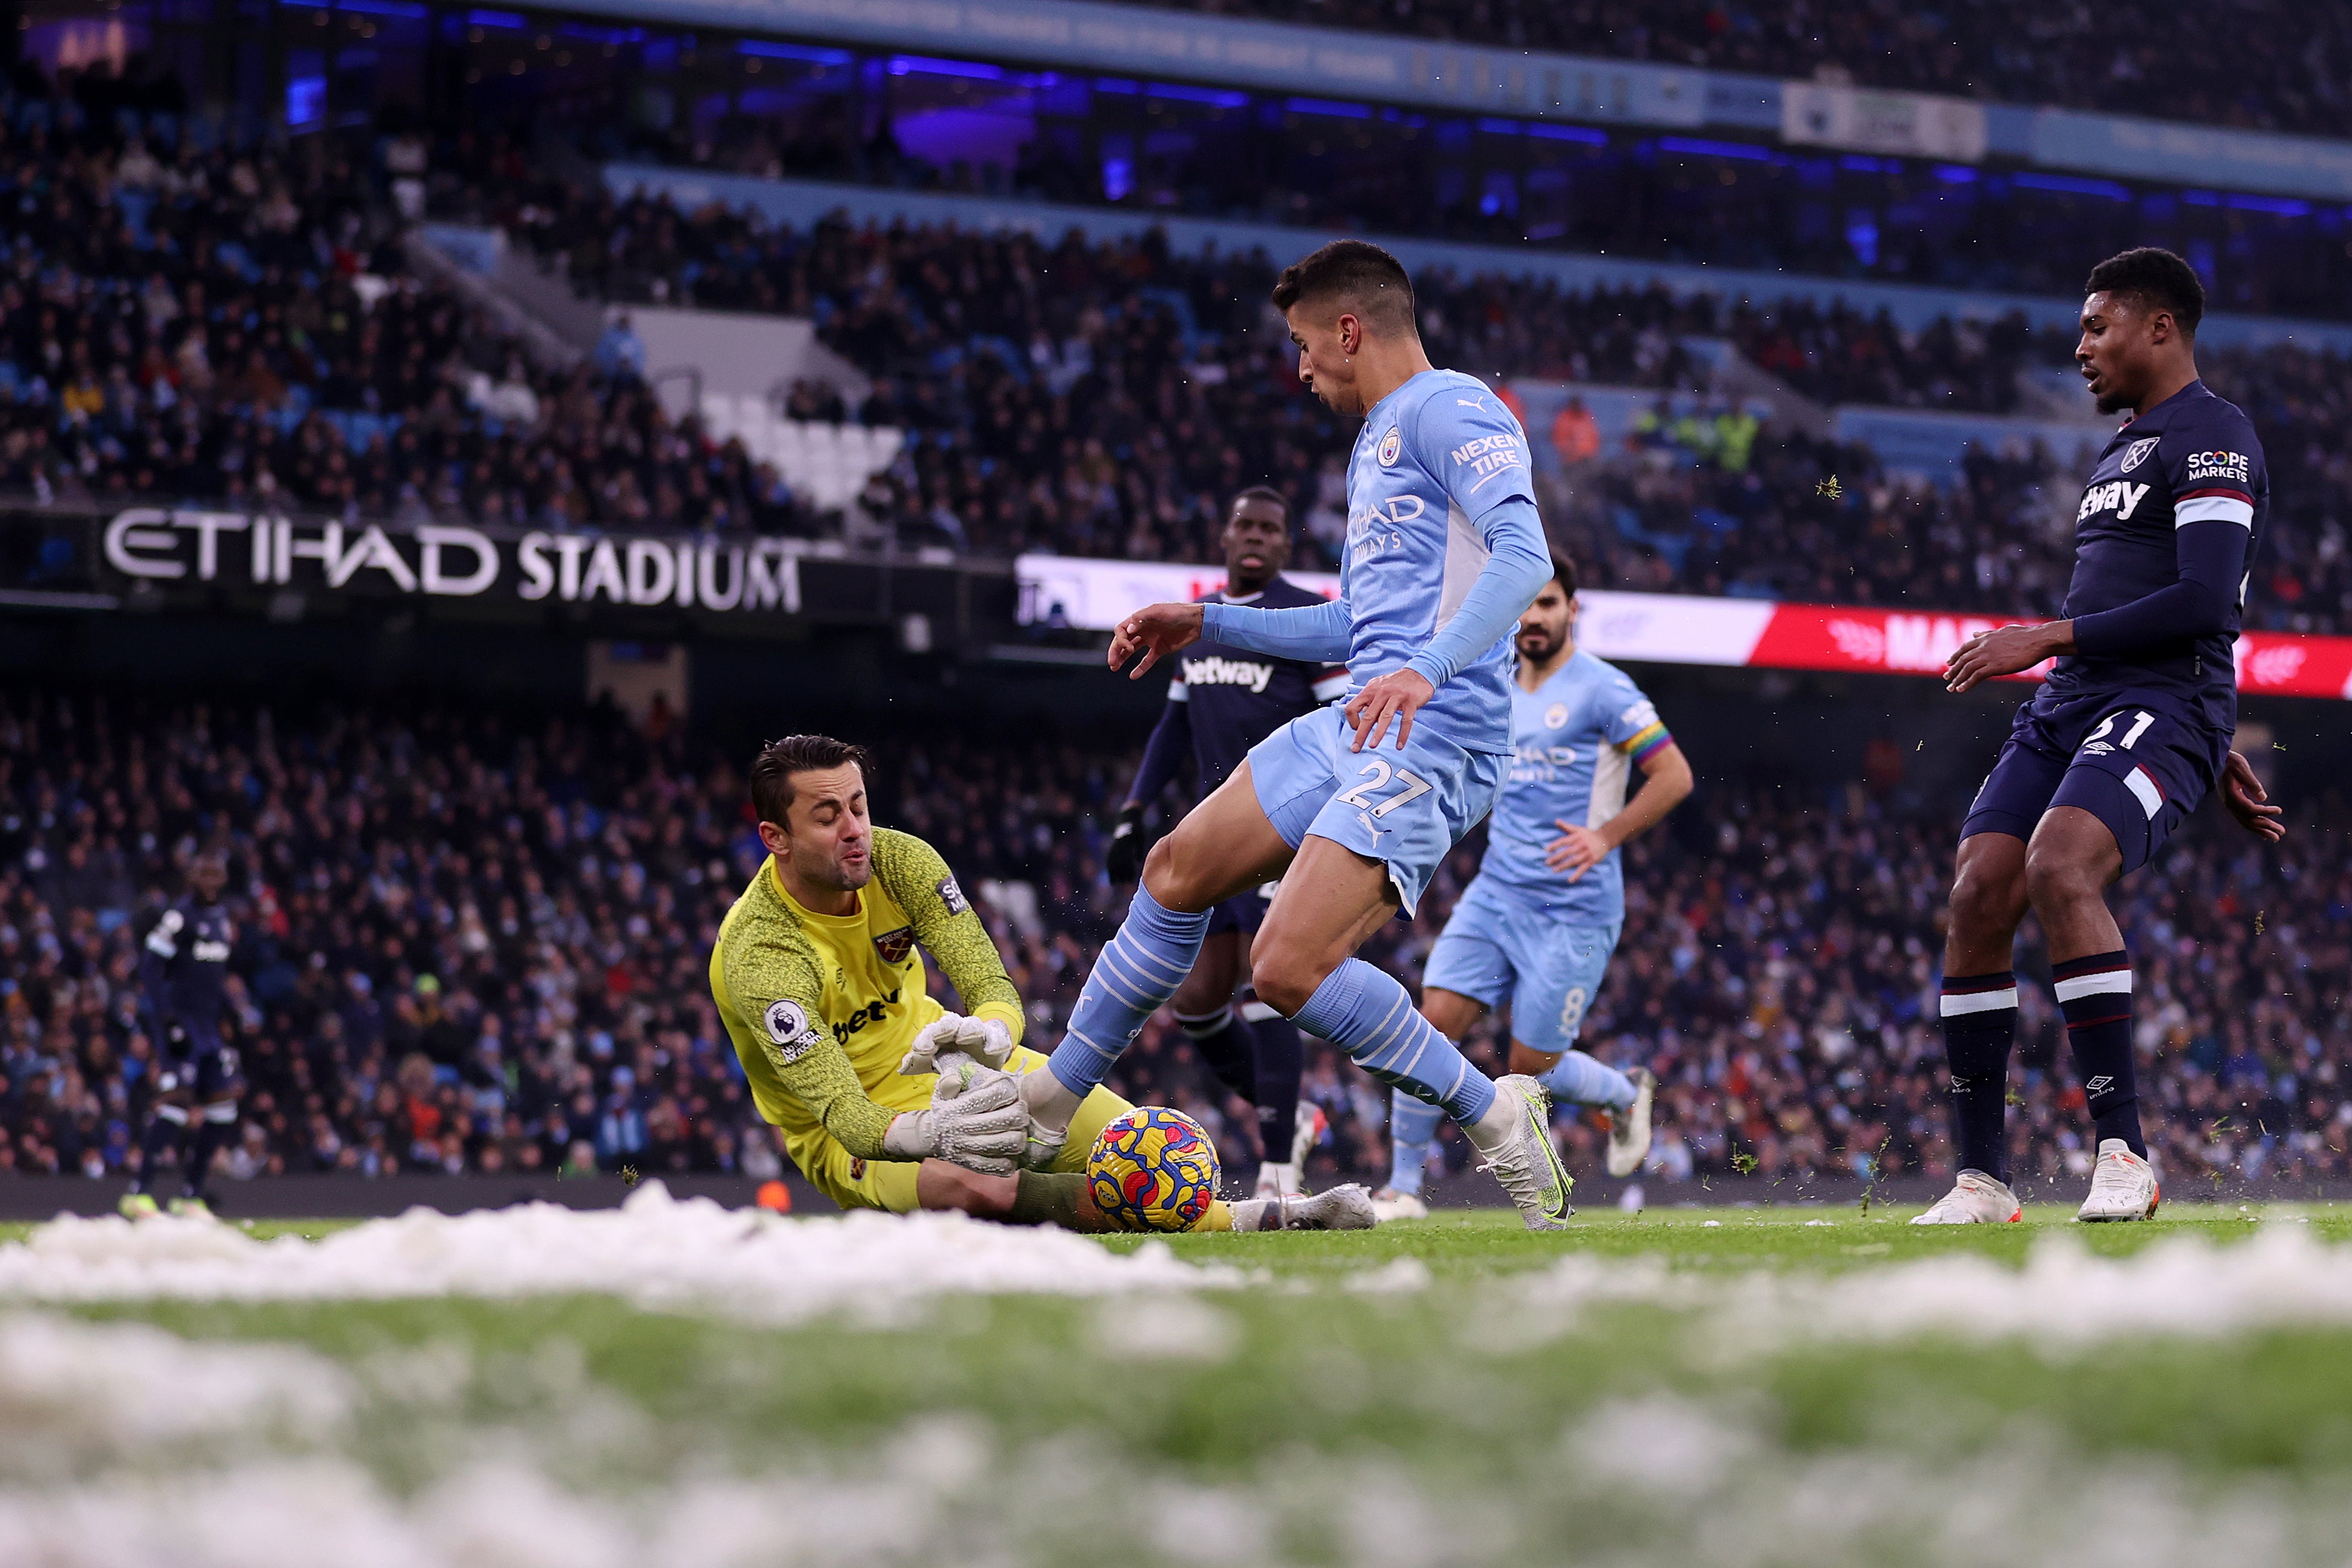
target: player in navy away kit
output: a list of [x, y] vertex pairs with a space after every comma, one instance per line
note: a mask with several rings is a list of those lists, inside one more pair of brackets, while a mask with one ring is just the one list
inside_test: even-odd
[[205, 1184], [212, 1156], [232, 1136], [237, 1114], [238, 1058], [222, 1034], [226, 984], [236, 934], [221, 896], [228, 876], [225, 862], [217, 853], [200, 854], [188, 869], [189, 893], [169, 905], [145, 935], [139, 968], [150, 1037], [155, 1042], [155, 1086], [137, 1177], [119, 1206], [126, 1218], [142, 1218], [159, 1212], [152, 1192], [156, 1165], [165, 1146], [179, 1148], [184, 1192], [170, 1204], [173, 1214], [205, 1216]]
[[2049, 680], [2022, 708], [1961, 830], [1941, 1000], [1959, 1170], [1955, 1188], [1914, 1223], [2002, 1222], [2019, 1218], [2019, 1202], [2006, 1183], [2005, 1077], [2018, 1009], [2011, 945], [2029, 904], [2040, 918], [2098, 1145], [2091, 1188], [2079, 1220], [2137, 1220], [2153, 1214], [2160, 1195], [2141, 1134], [2134, 1078], [2130, 959], [2103, 890], [2147, 862], [2217, 782], [2231, 813], [2255, 835], [2275, 842], [2284, 829], [2247, 761], [2229, 747], [2237, 720], [2233, 653], [2247, 579], [2270, 507], [2263, 450], [2245, 415], [2200, 382], [2192, 352], [2204, 292], [2189, 264], [2162, 249], [2134, 249], [2103, 263], [2089, 276], [2076, 358], [2101, 412], [2133, 414], [2103, 452], [2078, 507], [2076, 562], [2060, 621], [1980, 632], [1950, 657], [1946, 674], [1954, 693], [2056, 657]]
[[[1183, 652], [1171, 682], [1168, 701], [1123, 806], [1106, 860], [1113, 880], [1133, 883], [1141, 873], [1144, 811], [1190, 760], [1195, 773], [1196, 800], [1205, 800], [1261, 741], [1292, 720], [1345, 695], [1349, 676], [1344, 664], [1265, 655], [1205, 638]], [[1214, 906], [1198, 959], [1169, 1004], [1179, 1024], [1219, 1081], [1256, 1105], [1261, 1152], [1258, 1197], [1297, 1195], [1304, 1155], [1316, 1133], [1317, 1112], [1298, 1103], [1304, 1054], [1297, 1028], [1250, 992], [1234, 1008], [1236, 983], [1246, 985], [1248, 944], [1262, 925], [1276, 884], [1268, 883]], [[1196, 602], [1280, 609], [1320, 606], [1324, 599], [1280, 576], [1291, 552], [1289, 506], [1277, 491], [1258, 486], [1235, 496], [1221, 538], [1227, 573], [1225, 591], [1203, 595]]]

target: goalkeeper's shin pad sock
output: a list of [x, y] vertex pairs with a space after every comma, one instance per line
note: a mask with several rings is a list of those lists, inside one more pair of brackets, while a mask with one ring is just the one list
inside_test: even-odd
[[2148, 1156], [2138, 1117], [2132, 1042], [2133, 974], [2127, 952], [2118, 951], [2053, 964], [2054, 988], [2067, 1024], [2069, 1042], [2099, 1141], [2118, 1137], [2142, 1160]]
[[2018, 991], [2012, 971], [1969, 977], [1946, 977], [1939, 1006], [1948, 1066], [1951, 1118], [1957, 1169], [1975, 1169], [2004, 1183], [2008, 1180], [2005, 1117], [2008, 1068], [2018, 1017]]
[[1196, 960], [1210, 920], [1207, 911], [1188, 914], [1166, 910], [1145, 887], [1139, 886], [1121, 928], [1104, 947], [1083, 987], [1063, 1040], [1048, 1059], [1049, 1069], [1065, 1090], [1081, 1098], [1093, 1090], [1134, 1040], [1147, 1019], [1172, 996]]
[[1246, 1030], [1255, 1046], [1256, 1091], [1252, 1097], [1256, 1107], [1262, 1159], [1276, 1164], [1291, 1160], [1297, 1137], [1304, 1061], [1303, 1040], [1297, 1026], [1252, 995], [1240, 1008], [1241, 1028]]
[[1388, 1187], [1397, 1194], [1418, 1195], [1423, 1188], [1427, 1155], [1444, 1113], [1439, 1108], [1398, 1089], [1392, 1092], [1391, 1132], [1391, 1168]]
[[236, 1122], [207, 1117], [194, 1134], [184, 1182], [185, 1196], [202, 1198], [205, 1195], [205, 1186], [212, 1162], [217, 1151], [231, 1141], [236, 1130]]
[[1538, 1077], [1556, 1104], [1568, 1103], [1621, 1110], [1633, 1105], [1638, 1094], [1634, 1083], [1625, 1073], [1580, 1051], [1572, 1050], [1565, 1053], [1559, 1063]]
[[1495, 1102], [1495, 1085], [1417, 1011], [1401, 983], [1360, 958], [1349, 957], [1330, 973], [1292, 1020], [1302, 1028], [1341, 1047], [1373, 1077], [1439, 1106], [1465, 1126], [1479, 1122]]

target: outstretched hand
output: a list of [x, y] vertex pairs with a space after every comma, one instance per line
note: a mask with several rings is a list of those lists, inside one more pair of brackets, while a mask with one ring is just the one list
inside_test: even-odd
[[1204, 607], [1199, 603], [1163, 602], [1148, 606], [1123, 619], [1116, 628], [1108, 651], [1108, 666], [1116, 672], [1139, 653], [1144, 656], [1129, 674], [1130, 679], [1139, 678], [1163, 656], [1174, 653], [1200, 640], [1204, 622]]
[[1434, 695], [1434, 687], [1420, 672], [1403, 667], [1370, 680], [1346, 705], [1342, 716], [1355, 730], [1349, 750], [1360, 753], [1369, 746], [1376, 750], [1393, 719], [1397, 722], [1396, 749], [1403, 749], [1412, 729], [1414, 714]]
[[2246, 831], [2269, 842], [2279, 842], [2284, 836], [2282, 808], [2268, 804], [2267, 791], [2245, 757], [2233, 749], [2228, 754], [2223, 779], [2223, 800], [2230, 813]]
[[2072, 651], [2072, 621], [2032, 625], [2008, 625], [1976, 633], [1948, 657], [1944, 670], [1949, 693], [1964, 693], [1985, 680], [2029, 670], [2046, 659]]

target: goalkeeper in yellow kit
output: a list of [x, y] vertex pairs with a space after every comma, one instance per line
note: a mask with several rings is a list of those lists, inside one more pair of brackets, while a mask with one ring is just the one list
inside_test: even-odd
[[[1080, 1230], [1110, 1229], [1088, 1197], [1083, 1165], [1102, 1127], [1131, 1106], [1098, 1086], [1078, 1106], [1066, 1146], [1045, 1172], [1019, 1168], [1029, 1121], [1014, 1079], [1045, 1065], [1045, 1057], [1022, 1048], [1022, 1003], [988, 935], [941, 857], [919, 838], [871, 825], [862, 748], [823, 736], [793, 736], [764, 747], [752, 767], [751, 790], [761, 840], [772, 853], [723, 922], [709, 970], [714, 996], [759, 1107], [808, 1180], [844, 1207], [954, 1209], [1013, 1223], [1052, 1223]], [[1372, 1223], [1362, 1188], [1340, 1187], [1313, 1197], [1213, 1203], [1196, 1229], [1356, 1228]], [[950, 1015], [928, 993], [919, 946], [933, 954], [966, 1011]]]

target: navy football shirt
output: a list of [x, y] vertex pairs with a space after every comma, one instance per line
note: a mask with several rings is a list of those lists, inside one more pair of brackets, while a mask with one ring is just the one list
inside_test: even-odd
[[[1197, 774], [1195, 800], [1203, 800], [1239, 766], [1252, 747], [1284, 724], [1346, 694], [1349, 674], [1345, 665], [1282, 659], [1238, 649], [1205, 637], [1178, 655], [1168, 700], [1187, 703]], [[1326, 602], [1322, 596], [1277, 576], [1255, 595], [1232, 596], [1215, 592], [1201, 596], [1197, 602], [1234, 604], [1272, 610], [1307, 607]]]
[[2137, 649], [2128, 655], [2074, 654], [2057, 660], [2048, 687], [2062, 695], [2137, 690], [2170, 691], [2203, 711], [2209, 720], [2228, 730], [2235, 725], [2234, 646], [2243, 609], [2245, 582], [2268, 517], [2270, 492], [2263, 449], [2246, 415], [2197, 381], [2123, 427], [2105, 448], [2078, 506], [2075, 564], [2061, 615], [2069, 620], [2129, 604], [2176, 582], [2179, 574], [2175, 529], [2195, 522], [2226, 522], [2247, 531], [2237, 588], [2223, 631]]

